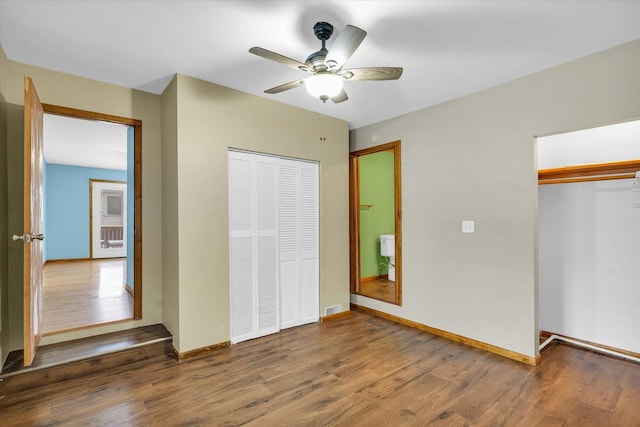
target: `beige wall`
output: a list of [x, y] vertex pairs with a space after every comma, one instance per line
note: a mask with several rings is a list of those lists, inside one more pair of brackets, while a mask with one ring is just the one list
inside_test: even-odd
[[[398, 139], [402, 140], [403, 254], [403, 306], [399, 307], [358, 296], [352, 296], [353, 302], [529, 356], [537, 355], [537, 186], [534, 139], [538, 136], [640, 118], [640, 40], [466, 97], [356, 130], [351, 132], [351, 151]], [[475, 220], [476, 234], [461, 234], [461, 220]]]
[[8, 261], [7, 257], [8, 243], [8, 205], [7, 182], [7, 104], [4, 95], [6, 88], [8, 61], [2, 48], [0, 45], [0, 371], [8, 353], [8, 343], [9, 339], [8, 322]]
[[172, 80], [162, 95], [162, 232], [163, 239], [162, 256], [163, 302], [163, 323], [173, 335], [173, 344], [176, 349], [180, 348], [179, 321], [179, 285], [178, 266], [179, 256], [178, 233], [178, 200], [177, 111], [177, 75]]
[[[356, 296], [354, 302], [530, 356], [537, 354], [536, 218], [537, 212], [534, 136], [640, 118], [640, 42], [635, 42], [457, 100], [353, 131], [351, 149], [355, 150], [398, 139], [402, 140], [403, 182], [403, 244], [404, 306], [398, 307]], [[139, 119], [143, 122], [143, 320], [47, 338], [44, 343], [165, 321], [176, 337], [176, 348], [182, 352], [229, 340], [227, 149], [231, 147], [320, 161], [321, 185], [321, 308], [339, 303], [348, 310], [348, 194], [347, 123], [327, 117], [323, 126], [320, 115], [178, 74], [163, 97], [1, 59], [0, 89], [7, 102], [7, 232], [20, 227], [22, 204], [20, 107], [23, 103], [23, 75], [32, 76], [43, 102]], [[8, 313], [0, 312], [2, 334], [9, 337], [3, 353], [21, 347], [21, 282], [17, 265], [21, 265], [21, 251], [9, 245]], [[476, 220], [476, 234], [464, 235], [459, 231], [462, 219]], [[320, 128], [326, 129], [327, 142], [319, 142]], [[163, 300], [163, 291], [172, 296]]]
[[8, 78], [8, 60], [4, 51], [0, 44], [0, 93], [5, 94], [7, 90]]
[[[177, 250], [179, 254], [178, 272], [179, 294], [176, 302], [170, 302], [179, 313], [179, 351], [183, 352], [229, 340], [229, 293], [227, 152], [228, 147], [320, 161], [320, 310], [329, 305], [342, 304], [343, 310], [349, 310], [348, 212], [348, 123], [325, 116], [323, 125], [318, 114], [181, 75], [177, 75], [177, 141], [167, 137], [165, 151], [173, 151], [173, 145], [177, 145], [177, 172], [163, 171], [167, 177], [175, 174], [177, 178], [178, 216]], [[326, 130], [327, 142], [319, 142], [321, 127]], [[165, 236], [175, 234], [164, 227]], [[166, 189], [165, 195], [176, 191]]]
[[[161, 116], [159, 96], [19, 63], [8, 60], [3, 76], [7, 78], [5, 97], [8, 103], [8, 163], [8, 214], [9, 232], [21, 229], [22, 219], [22, 130], [23, 80], [25, 75], [32, 78], [42, 102], [52, 104], [142, 120], [143, 141], [142, 145], [143, 239], [143, 320], [47, 337], [42, 340], [43, 344], [138, 326], [162, 322], [161, 225]], [[9, 316], [7, 322], [3, 321], [2, 329], [9, 328], [9, 351], [22, 348], [22, 278], [21, 274], [22, 246], [9, 244], [8, 282]]]
[[[229, 340], [227, 149], [231, 147], [320, 161], [321, 179], [321, 310], [328, 305], [342, 304], [344, 310], [348, 310], [348, 123], [328, 117], [183, 76], [176, 76], [163, 95], [159, 96], [10, 61], [3, 60], [2, 65], [6, 82], [1, 87], [8, 104], [8, 200], [7, 219], [10, 229], [22, 229], [22, 132], [23, 76], [30, 76], [34, 81], [42, 102], [74, 108], [139, 119], [143, 121], [143, 320], [138, 322], [130, 322], [44, 338], [42, 344], [55, 342], [148, 324], [163, 322], [174, 334], [176, 348], [183, 352]], [[1, 348], [4, 353], [22, 347], [22, 286], [21, 275], [22, 253], [19, 246], [9, 246], [8, 261], [9, 285], [2, 288], [7, 295], [9, 310], [2, 314], [1, 329], [7, 344]], [[319, 142], [321, 127], [326, 131], [327, 142]]]

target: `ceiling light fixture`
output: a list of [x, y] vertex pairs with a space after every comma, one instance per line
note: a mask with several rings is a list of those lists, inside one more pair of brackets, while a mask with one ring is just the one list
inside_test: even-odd
[[320, 98], [324, 102], [329, 99], [336, 96], [341, 92], [343, 85], [343, 81], [340, 77], [328, 72], [318, 72], [318, 73], [306, 79], [305, 80], [305, 85], [307, 90], [312, 96]]
[[313, 28], [315, 36], [321, 43], [321, 47], [318, 51], [311, 53], [303, 63], [282, 55], [260, 47], [252, 47], [249, 52], [264, 58], [310, 74], [309, 78], [292, 81], [264, 91], [269, 94], [275, 94], [299, 87], [303, 84], [311, 95], [326, 103], [328, 99], [337, 104], [348, 100], [349, 98], [343, 87], [343, 81], [368, 80], [372, 81], [389, 80], [397, 80], [402, 75], [403, 69], [399, 67], [373, 67], [353, 69], [343, 69], [344, 64], [355, 52], [367, 34], [364, 30], [348, 24], [340, 33], [333, 43], [330, 51], [326, 47], [326, 43], [333, 33], [333, 26], [329, 23], [321, 21], [316, 23]]

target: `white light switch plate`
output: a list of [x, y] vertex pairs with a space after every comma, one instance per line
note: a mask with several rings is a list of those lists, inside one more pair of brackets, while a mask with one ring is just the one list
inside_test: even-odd
[[462, 223], [462, 232], [465, 233], [474, 233], [475, 224], [474, 221], [470, 220], [463, 220]]

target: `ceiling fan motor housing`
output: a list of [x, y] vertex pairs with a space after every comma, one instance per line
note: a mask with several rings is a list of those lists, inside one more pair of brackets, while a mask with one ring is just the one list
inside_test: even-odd
[[325, 61], [326, 56], [328, 52], [326, 48], [322, 48], [322, 49], [318, 51], [313, 53], [306, 58], [305, 63], [310, 69], [311, 73], [312, 72], [326, 71], [328, 67], [326, 66]]
[[330, 23], [326, 22], [317, 22], [313, 27], [315, 35], [319, 40], [324, 41], [328, 40], [331, 36], [333, 32], [333, 27]]
[[322, 42], [322, 46], [320, 50], [313, 53], [306, 58], [305, 63], [310, 69], [313, 72], [326, 71], [328, 68], [325, 63], [325, 59], [328, 52], [325, 45], [326, 40], [330, 38], [333, 33], [333, 26], [327, 22], [317, 22], [313, 27], [316, 37]]

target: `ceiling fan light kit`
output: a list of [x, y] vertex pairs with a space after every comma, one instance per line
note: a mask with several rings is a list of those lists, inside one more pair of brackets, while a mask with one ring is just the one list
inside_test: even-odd
[[295, 69], [311, 74], [308, 78], [287, 83], [265, 90], [265, 93], [274, 94], [298, 87], [303, 83], [308, 93], [324, 102], [330, 99], [335, 103], [345, 102], [348, 98], [342, 84], [346, 80], [397, 80], [402, 74], [403, 69], [399, 67], [378, 67], [343, 70], [344, 63], [348, 60], [363, 41], [367, 33], [362, 29], [349, 25], [339, 34], [330, 51], [326, 47], [326, 42], [333, 33], [333, 26], [326, 22], [317, 22], [314, 26], [314, 33], [321, 42], [321, 49], [309, 55], [303, 63], [271, 51], [258, 47], [250, 48], [249, 52], [267, 59], [275, 61]]
[[304, 83], [309, 94], [315, 97], [320, 98], [323, 102], [338, 95], [342, 89], [343, 85], [343, 81], [339, 76], [326, 72], [320, 72], [304, 80]]

